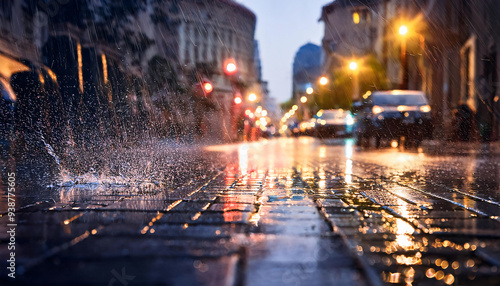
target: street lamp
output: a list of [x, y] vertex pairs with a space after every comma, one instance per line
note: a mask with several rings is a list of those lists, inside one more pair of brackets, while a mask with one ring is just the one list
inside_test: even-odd
[[401, 25], [403, 26], [400, 26], [399, 30], [399, 34], [403, 36], [404, 36], [408, 33], [408, 29], [405, 25]]
[[250, 93], [252, 94], [249, 94], [248, 98], [250, 102], [252, 102], [256, 101], [257, 97], [255, 93]]
[[306, 103], [307, 101], [307, 97], [306, 96], [302, 96], [300, 100], [302, 103]]
[[324, 85], [323, 86], [327, 84], [328, 84], [328, 78], [324, 76], [322, 77], [321, 77], [319, 81], [320, 85]]
[[350, 61], [349, 68], [353, 71], [354, 71], [358, 68], [358, 64], [354, 61], [352, 61], [351, 63]]
[[358, 100], [359, 98], [359, 88], [358, 69], [358, 65], [356, 61], [351, 61], [349, 64], [349, 69], [353, 71], [353, 97], [352, 95], [353, 100]]
[[408, 32], [408, 28], [405, 25], [401, 25], [399, 29], [399, 33], [401, 36], [401, 57], [402, 77], [402, 81], [400, 87], [400, 88], [404, 90], [408, 89], [409, 76], [408, 69], [408, 63], [406, 53], [406, 36]]
[[233, 92], [236, 95], [233, 100], [234, 104], [230, 110], [231, 130], [230, 138], [238, 139], [239, 135], [238, 126], [238, 117], [243, 100], [241, 97], [242, 85], [238, 84], [237, 77], [238, 67], [234, 58], [228, 58], [224, 60], [222, 68], [226, 78], [230, 81]]
[[309, 95], [313, 94], [314, 90], [312, 87], [308, 87], [306, 90], [306, 93]]

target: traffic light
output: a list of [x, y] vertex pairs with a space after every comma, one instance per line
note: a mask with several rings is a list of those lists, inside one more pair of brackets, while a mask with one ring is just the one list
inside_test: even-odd
[[212, 84], [213, 83], [211, 83], [207, 81], [205, 81], [205, 83], [204, 81], [202, 85], [203, 87], [204, 93], [207, 95], [211, 93], [212, 92], [214, 88]]
[[242, 98], [240, 96], [236, 96], [234, 99], [234, 103], [237, 105], [241, 104], [242, 102]]
[[236, 74], [237, 70], [237, 65], [235, 60], [231, 58], [224, 61], [224, 70], [225, 74], [230, 76]]

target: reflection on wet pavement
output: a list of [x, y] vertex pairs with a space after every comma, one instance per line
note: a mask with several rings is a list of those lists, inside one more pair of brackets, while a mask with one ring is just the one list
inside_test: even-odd
[[[65, 180], [37, 195], [29, 191], [23, 207], [18, 212], [18, 268], [20, 285], [71, 284], [105, 284], [123, 269], [132, 277], [131, 285], [378, 285], [386, 284], [415, 285], [500, 285], [500, 247], [500, 162], [498, 157], [456, 156], [430, 156], [423, 153], [393, 149], [373, 150], [357, 150], [351, 139], [320, 141], [311, 138], [283, 139], [241, 144], [217, 146], [177, 152], [185, 159], [179, 166], [172, 157], [141, 158], [135, 167], [131, 161], [118, 177], [86, 176]], [[7, 234], [2, 229], [0, 255], [7, 258]], [[1, 214], [2, 227], [6, 225], [7, 215]], [[147, 167], [155, 174], [147, 175]], [[6, 204], [3, 195], [0, 204]]]

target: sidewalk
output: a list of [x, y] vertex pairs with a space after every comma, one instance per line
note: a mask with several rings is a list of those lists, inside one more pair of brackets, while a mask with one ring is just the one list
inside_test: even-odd
[[423, 141], [421, 146], [425, 153], [440, 155], [487, 155], [500, 156], [500, 141], [486, 143], [478, 142], [463, 142], [459, 141], [453, 142], [437, 140], [427, 140]]

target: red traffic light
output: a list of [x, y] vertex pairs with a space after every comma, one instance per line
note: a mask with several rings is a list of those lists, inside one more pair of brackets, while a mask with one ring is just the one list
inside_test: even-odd
[[242, 103], [242, 98], [238, 96], [234, 98], [234, 103], [238, 105]]
[[230, 75], [234, 75], [237, 71], [237, 65], [235, 60], [231, 58], [224, 61], [224, 70], [225, 74]]
[[212, 84], [209, 82], [205, 82], [202, 84], [204, 92], [207, 94], [211, 93], [213, 90], [214, 89]]

